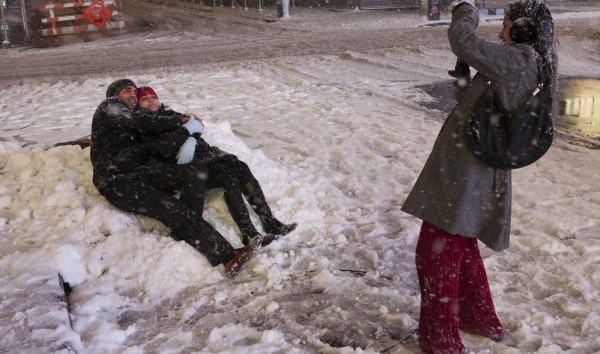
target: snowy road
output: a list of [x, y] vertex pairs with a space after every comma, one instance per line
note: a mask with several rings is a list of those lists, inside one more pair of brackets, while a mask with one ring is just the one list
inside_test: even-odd
[[[119, 37], [101, 39], [88, 44], [80, 43], [77, 50], [63, 47], [39, 50], [33, 49], [1, 56], [3, 65], [0, 75], [0, 83], [18, 80], [29, 77], [56, 77], [77, 76], [117, 71], [125, 72], [140, 67], [152, 68], [175, 67], [182, 65], [300, 55], [341, 53], [348, 50], [364, 50], [394, 47], [409, 40], [415, 45], [428, 45], [434, 47], [446, 46], [444, 28], [413, 28], [406, 26], [397, 29], [383, 28], [369, 28], [361, 25], [358, 29], [312, 24], [310, 14], [306, 14], [306, 20], [297, 18], [270, 23], [263, 20], [276, 16], [228, 8], [187, 12], [177, 8], [163, 7], [137, 1], [126, 1], [127, 9], [137, 17], [127, 16], [125, 22], [135, 27]], [[138, 28], [135, 24], [141, 18], [154, 24], [152, 32], [138, 32], [147, 28]], [[327, 16], [334, 25], [340, 14], [332, 12]], [[255, 14], [255, 18], [243, 17]], [[297, 9], [298, 14], [305, 9]], [[415, 13], [415, 21], [420, 20]]]
[[[0, 73], [0, 84], [10, 84], [28, 78], [56, 78], [77, 77], [113, 72], [127, 73], [138, 68], [171, 68], [186, 65], [253, 59], [319, 54], [339, 54], [348, 51], [364, 51], [400, 47], [408, 43], [413, 46], [425, 46], [430, 49], [448, 49], [445, 33], [446, 26], [430, 26], [419, 17], [417, 10], [406, 10], [401, 14], [395, 11], [384, 11], [320, 10], [297, 8], [291, 18], [278, 21], [273, 9], [266, 9], [261, 12], [251, 9], [247, 11], [225, 7], [209, 8], [184, 1], [170, 0], [171, 6], [153, 4], [137, 0], [123, 1], [127, 26], [119, 36], [112, 37], [119, 32], [112, 32], [108, 36], [97, 34], [78, 40], [68, 36], [63, 41], [72, 45], [64, 47], [19, 50], [7, 52], [1, 50], [2, 69]], [[593, 18], [583, 18], [557, 25], [558, 37], [566, 35], [581, 38], [597, 39], [598, 35]], [[482, 32], [492, 38], [496, 38], [497, 28], [493, 27], [482, 27]], [[490, 20], [498, 24], [499, 17]], [[82, 41], [96, 39], [87, 43]]]
[[[298, 80], [311, 80], [323, 85], [353, 86], [360, 90], [374, 90], [360, 84], [364, 82], [377, 82], [376, 93], [447, 80], [446, 70], [452, 66], [453, 58], [446, 40], [447, 17], [433, 24], [420, 18], [417, 10], [384, 11], [337, 10], [297, 8], [291, 18], [278, 20], [273, 9], [265, 9], [261, 12], [223, 7], [210, 8], [185, 1], [171, 0], [159, 5], [137, 0], [124, 1], [124, 10], [127, 27], [123, 32], [113, 31], [108, 34], [99, 33], [88, 36], [63, 36], [64, 46], [39, 49], [33, 48], [16, 48], [1, 51], [0, 87], [32, 81], [49, 84], [59, 81], [81, 82], [82, 79], [127, 76], [158, 71], [164, 74], [204, 65], [220, 68], [242, 61], [270, 68], [283, 77], [290, 75]], [[570, 14], [559, 8], [563, 20], [556, 20], [556, 26], [562, 55], [572, 56], [577, 65], [572, 67], [560, 66], [562, 76], [600, 77], [594, 66], [598, 61], [597, 54], [600, 50], [600, 35], [596, 27], [596, 17], [577, 14], [573, 21]], [[78, 124], [59, 122], [60, 118], [50, 115], [41, 122], [54, 132], [62, 132], [62, 141], [88, 134], [87, 128]], [[20, 117], [13, 117], [15, 130], [12, 135], [13, 125], [4, 126], [2, 135], [9, 135], [28, 144], [47, 141], [40, 130], [33, 135], [27, 133], [27, 122], [22, 122]], [[330, 55], [337, 60], [333, 67], [316, 63], [309, 72], [299, 70], [294, 60], [304, 57], [311, 61], [311, 55]], [[479, 32], [490, 39], [496, 39], [501, 17], [483, 17]], [[434, 52], [438, 60], [421, 63], [418, 57], [404, 56], [404, 52], [420, 55]], [[88, 96], [82, 96], [77, 104], [88, 105]], [[352, 78], [346, 78], [345, 70], [350, 70]]]

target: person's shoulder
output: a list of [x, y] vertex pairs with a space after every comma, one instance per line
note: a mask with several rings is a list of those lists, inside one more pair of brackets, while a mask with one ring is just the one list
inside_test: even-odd
[[99, 107], [103, 107], [113, 105], [124, 106], [126, 107], [125, 103], [120, 99], [117, 97], [111, 97], [104, 99], [99, 105]]
[[513, 47], [517, 49], [523, 53], [525, 55], [536, 58], [540, 56], [538, 54], [537, 52], [533, 47], [532, 45], [524, 43], [518, 43], [513, 46]]
[[182, 115], [182, 113], [176, 111], [165, 105], [161, 103], [159, 110], [162, 113], [160, 114], [175, 115]]
[[160, 114], [160, 110], [158, 111], [153, 111], [146, 108], [142, 108], [136, 107], [133, 111], [132, 113], [137, 116], [159, 115]]
[[115, 96], [111, 97], [110, 97], [104, 100], [103, 102], [105, 102], [108, 104], [115, 104], [124, 106], [128, 106], [121, 99]]
[[131, 112], [127, 106], [122, 100], [117, 97], [111, 97], [102, 101], [99, 105], [96, 110], [96, 115], [108, 115], [112, 116], [116, 114], [116, 115], [129, 114]]
[[537, 52], [531, 45], [527, 44], [516, 44], [512, 46], [504, 46], [506, 50], [512, 52], [512, 58], [513, 62], [509, 64], [517, 68], [522, 67], [533, 66], [537, 65], [538, 59], [540, 58]]

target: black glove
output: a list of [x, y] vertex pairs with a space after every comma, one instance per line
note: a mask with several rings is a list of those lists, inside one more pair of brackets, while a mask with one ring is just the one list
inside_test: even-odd
[[455, 78], [468, 77], [470, 78], [470, 69], [469, 65], [464, 62], [460, 59], [457, 59], [454, 70], [447, 71], [449, 75]]
[[474, 0], [454, 0], [449, 4], [448, 9], [449, 10], [451, 11], [451, 14], [454, 14], [457, 9], [466, 4], [470, 4], [475, 7], [475, 5]]
[[470, 83], [471, 78], [470, 73], [470, 68], [468, 64], [457, 58], [455, 69], [448, 71], [449, 75], [457, 79], [453, 83], [455, 88], [454, 91], [456, 101], [459, 101], [466, 89]]

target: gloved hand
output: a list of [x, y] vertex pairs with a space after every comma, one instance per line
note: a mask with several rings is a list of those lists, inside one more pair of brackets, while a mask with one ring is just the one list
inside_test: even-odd
[[475, 7], [475, 3], [474, 0], [453, 0], [450, 4], [447, 9], [453, 14], [454, 14], [454, 10], [460, 5], [462, 5], [465, 3], [467, 3]]
[[195, 133], [200, 133], [200, 134], [204, 132], [204, 128], [200, 122], [193, 118], [190, 118], [187, 123], [186, 123], [181, 126], [185, 127], [188, 131], [190, 135], [194, 134]]
[[189, 136], [182, 145], [177, 155], [177, 164], [186, 164], [192, 161], [194, 156], [195, 148], [197, 143], [195, 138]]
[[457, 59], [454, 70], [447, 71], [449, 75], [455, 78], [458, 78], [468, 76], [470, 77], [470, 69], [469, 65], [462, 61], [461, 59], [457, 58]]

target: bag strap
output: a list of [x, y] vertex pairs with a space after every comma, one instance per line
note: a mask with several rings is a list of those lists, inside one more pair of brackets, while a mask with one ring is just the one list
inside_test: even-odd
[[538, 83], [537, 87], [533, 90], [527, 102], [527, 107], [536, 96], [538, 94], [543, 91], [544, 87], [544, 81], [542, 78], [542, 67], [541, 63], [542, 59], [536, 51], [536, 57], [537, 55], [536, 61], [538, 68]]
[[538, 86], [534, 91], [532, 95], [533, 96], [537, 95], [544, 87], [544, 81], [542, 77], [542, 73], [543, 73], [542, 69], [542, 65], [541, 63], [542, 59], [540, 55], [534, 50], [537, 56], [536, 61], [538, 69]]

